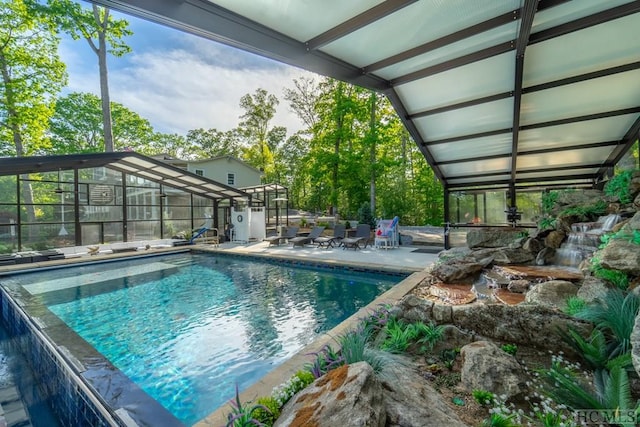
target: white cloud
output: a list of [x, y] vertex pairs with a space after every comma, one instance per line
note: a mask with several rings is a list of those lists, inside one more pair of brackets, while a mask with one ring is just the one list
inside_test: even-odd
[[[287, 102], [284, 98], [284, 87], [293, 88], [293, 79], [310, 73], [199, 38], [185, 35], [181, 43], [164, 48], [155, 47], [145, 51], [136, 51], [126, 56], [126, 66], [113, 65], [124, 58], [110, 58], [109, 77], [111, 100], [122, 104], [149, 120], [157, 132], [185, 134], [189, 129], [204, 128], [214, 128], [225, 131], [236, 127], [243, 111], [239, 106], [240, 97], [261, 88], [278, 97], [280, 101], [272, 126], [286, 126], [290, 135], [302, 127], [302, 123], [290, 110]], [[68, 91], [85, 91], [99, 94], [99, 85], [95, 55], [91, 52], [79, 54], [89, 48], [75, 44], [62, 50], [63, 59], [69, 66], [70, 79]]]

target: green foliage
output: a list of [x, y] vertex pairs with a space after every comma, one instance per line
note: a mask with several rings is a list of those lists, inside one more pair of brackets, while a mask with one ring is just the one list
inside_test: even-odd
[[491, 392], [484, 390], [473, 390], [472, 395], [474, 399], [479, 405], [484, 406], [492, 406], [495, 401], [495, 395]]
[[349, 331], [337, 337], [336, 339], [340, 346], [340, 352], [346, 364], [353, 364], [365, 360], [364, 354], [366, 345], [369, 339], [370, 334], [368, 330], [362, 328]]
[[418, 322], [413, 325], [415, 326], [417, 338], [417, 343], [421, 345], [420, 352], [431, 351], [437, 342], [441, 340], [443, 335], [444, 327], [443, 325], [437, 325], [432, 322], [425, 324], [422, 322]]
[[[51, 102], [66, 83], [67, 77], [65, 64], [60, 60], [58, 53], [59, 38], [52, 27], [50, 17], [32, 13], [24, 1], [5, 1], [0, 4], [0, 57], [0, 114], [2, 126], [0, 126], [0, 156], [22, 156], [39, 154], [46, 151], [49, 143], [46, 129], [49, 117], [53, 114], [53, 102]], [[29, 216], [34, 216], [32, 208]]]
[[521, 427], [514, 421], [515, 415], [508, 415], [493, 413], [495, 414], [491, 414], [490, 418], [483, 420], [482, 427]]
[[560, 335], [564, 341], [568, 343], [584, 361], [589, 368], [593, 370], [600, 369], [604, 369], [609, 359], [609, 352], [607, 346], [606, 338], [602, 331], [596, 328], [592, 332], [588, 339], [586, 339], [571, 327], [566, 331], [559, 331]]
[[453, 370], [453, 367], [458, 356], [460, 352], [460, 348], [452, 348], [450, 349], [446, 349], [442, 350], [440, 357], [444, 365], [449, 371]]
[[368, 224], [372, 227], [375, 227], [375, 219], [371, 211], [371, 207], [369, 202], [363, 202], [358, 211], [358, 220], [359, 224]]
[[411, 344], [416, 343], [420, 346], [418, 351], [423, 352], [432, 350], [436, 343], [442, 338], [443, 332], [443, 326], [432, 323], [426, 324], [422, 322], [411, 323], [407, 324], [398, 320], [394, 317], [390, 317], [386, 320], [385, 335], [385, 339], [380, 348], [391, 353], [401, 353], [406, 352]]
[[250, 406], [249, 404], [242, 404], [239, 397], [238, 387], [236, 384], [236, 392], [234, 400], [230, 401], [231, 411], [227, 416], [227, 420], [226, 427], [244, 427], [260, 425], [254, 416], [255, 411], [259, 409], [265, 411], [269, 411], [266, 407], [259, 405]]
[[542, 230], [549, 229], [555, 229], [557, 224], [557, 218], [553, 217], [544, 217], [539, 220], [538, 224], [538, 228]]
[[[102, 105], [99, 97], [90, 93], [81, 93], [73, 92], [59, 99], [56, 104], [55, 113], [51, 119], [49, 129], [51, 133], [52, 146], [51, 153], [58, 154], [66, 154], [100, 152], [105, 151], [105, 146], [102, 117]], [[154, 139], [153, 129], [149, 121], [120, 104], [112, 102], [111, 106], [113, 142], [116, 150], [120, 151], [126, 148], [142, 152], [154, 151], [147, 148]]]
[[631, 347], [630, 338], [633, 329], [636, 316], [640, 307], [640, 297], [632, 292], [625, 294], [620, 290], [616, 289], [608, 290], [606, 297], [602, 301], [597, 300], [579, 313], [576, 317], [593, 322], [597, 328], [607, 335], [609, 341], [612, 348], [610, 352], [610, 357], [614, 357], [629, 352]]
[[582, 221], [593, 219], [605, 214], [607, 207], [607, 203], [602, 200], [598, 200], [595, 204], [583, 206], [575, 206], [568, 208], [564, 210], [559, 214], [562, 216], [573, 216], [577, 217]]
[[300, 380], [304, 387], [306, 387], [312, 383], [315, 379], [315, 377], [309, 371], [305, 370], [298, 370], [294, 375]]
[[501, 346], [501, 349], [505, 352], [511, 355], [515, 355], [517, 352], [518, 348], [516, 344], [505, 344]]
[[396, 318], [391, 318], [388, 323], [386, 329], [386, 338], [382, 344], [382, 349], [391, 353], [401, 353], [405, 352], [411, 343], [411, 341], [415, 339], [417, 335], [413, 325], [407, 325], [402, 322], [395, 319]]
[[271, 396], [257, 398], [256, 404], [261, 406], [258, 406], [254, 411], [252, 415], [255, 420], [261, 423], [266, 427], [271, 427], [275, 422], [280, 415], [281, 409], [277, 401]]
[[559, 196], [559, 192], [554, 190], [550, 191], [544, 192], [541, 199], [542, 207], [544, 214], [551, 214], [557, 200]]
[[330, 370], [338, 367], [344, 364], [344, 360], [338, 351], [334, 349], [329, 345], [325, 345], [321, 350], [315, 353], [312, 353], [313, 359], [311, 363], [305, 365], [305, 369], [311, 373], [316, 378], [318, 378], [326, 373]]
[[632, 231], [624, 228], [615, 233], [611, 233], [601, 236], [601, 241], [602, 243], [599, 248], [601, 249], [605, 247], [610, 241], [615, 239], [624, 240], [634, 244], [640, 245], [640, 230], [634, 230]]
[[616, 287], [621, 290], [626, 290], [629, 285], [629, 279], [626, 273], [619, 270], [608, 269], [601, 266], [602, 265], [597, 265], [592, 268], [594, 276], [608, 282]]
[[583, 310], [586, 306], [586, 302], [581, 298], [576, 296], [572, 296], [567, 298], [565, 306], [563, 309], [563, 312], [571, 316], [575, 316]]
[[604, 188], [605, 195], [617, 197], [620, 203], [626, 204], [632, 201], [632, 197], [630, 184], [634, 174], [634, 170], [627, 169], [619, 172], [607, 182]]

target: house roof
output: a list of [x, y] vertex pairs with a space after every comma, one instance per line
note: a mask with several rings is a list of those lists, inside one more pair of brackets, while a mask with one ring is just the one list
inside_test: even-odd
[[640, 0], [349, 0], [298, 1], [258, 0], [92, 0], [100, 4], [299, 67], [384, 93], [390, 100], [415, 141], [447, 191], [475, 188], [526, 187], [539, 183], [549, 186], [591, 186], [603, 178], [638, 138], [640, 123], [640, 7]]
[[202, 177], [166, 163], [164, 161], [144, 156], [134, 152], [113, 152], [109, 153], [74, 154], [70, 155], [0, 158], [0, 175], [7, 175], [99, 167], [105, 167], [141, 177], [202, 196], [212, 199], [251, 198], [250, 194], [230, 186]]
[[263, 174], [263, 172], [247, 163], [233, 156], [226, 155], [224, 156], [219, 156], [211, 158], [194, 160], [192, 161], [184, 161], [189, 165], [201, 163], [216, 162], [223, 160], [232, 161], [237, 163], [249, 169], [254, 171], [259, 174]]

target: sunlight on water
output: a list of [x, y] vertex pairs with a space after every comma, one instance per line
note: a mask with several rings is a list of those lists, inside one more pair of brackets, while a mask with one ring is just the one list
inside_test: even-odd
[[232, 258], [182, 255], [173, 259], [166, 257], [161, 261], [179, 266], [168, 270], [160, 277], [155, 273], [147, 283], [138, 276], [134, 285], [122, 285], [121, 280], [114, 280], [114, 288], [90, 297], [50, 305], [50, 309], [149, 394], [187, 425], [191, 425], [222, 405], [233, 396], [236, 382], [243, 390], [323, 333], [332, 328], [399, 281], [401, 277], [358, 273], [349, 275], [308, 269], [293, 268]]

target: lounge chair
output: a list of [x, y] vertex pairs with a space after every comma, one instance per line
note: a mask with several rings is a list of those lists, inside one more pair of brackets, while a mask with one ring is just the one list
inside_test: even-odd
[[349, 248], [353, 248], [354, 250], [364, 248], [369, 244], [370, 238], [371, 228], [369, 224], [359, 224], [356, 229], [356, 232], [354, 237], [342, 239], [342, 243], [343, 249]]
[[283, 235], [270, 236], [265, 238], [264, 241], [269, 241], [269, 246], [274, 245], [280, 245], [281, 241], [291, 239], [295, 237], [298, 231], [299, 227], [288, 227]]
[[289, 242], [292, 243], [292, 246], [303, 246], [308, 243], [311, 243], [322, 234], [325, 228], [324, 226], [315, 226], [311, 231], [308, 236], [300, 236], [289, 239]]
[[314, 239], [314, 243], [316, 243], [320, 249], [320, 247], [328, 248], [333, 247], [341, 241], [345, 236], [346, 229], [345, 225], [339, 224], [334, 225], [334, 231], [333, 236], [329, 237], [330, 236], [319, 237]]

